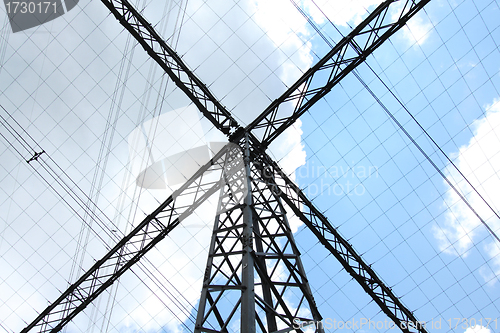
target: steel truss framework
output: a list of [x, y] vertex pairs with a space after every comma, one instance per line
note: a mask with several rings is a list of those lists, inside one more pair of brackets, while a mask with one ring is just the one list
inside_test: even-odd
[[[221, 195], [211, 243], [195, 332], [226, 332], [237, 311], [240, 311], [241, 330], [248, 332], [276, 332], [285, 326], [292, 331], [294, 319], [320, 321], [321, 317], [314, 302], [293, 236], [287, 222], [284, 204], [292, 210], [380, 307], [383, 312], [404, 332], [410, 332], [410, 326], [422, 333], [427, 333], [413, 315], [337, 231], [328, 220], [265, 152], [270, 143], [309, 109], [379, 46], [398, 30], [431, 0], [385, 1], [281, 96], [273, 102], [247, 127], [243, 128], [181, 59], [161, 38], [154, 29], [127, 0], [101, 0], [214, 126], [228, 136], [230, 142], [153, 212], [148, 216], [22, 331], [57, 332], [61, 329], [178, 225], [209, 197], [219, 190]], [[293, 306], [285, 302], [285, 295], [294, 294], [297, 298]], [[306, 312], [313, 318], [303, 317]], [[215, 181], [214, 172], [220, 175]], [[319, 324], [316, 331], [322, 331]]]
[[[220, 194], [219, 211], [215, 221], [198, 313], [195, 332], [225, 332], [230, 327], [240, 322], [241, 332], [255, 332], [257, 327], [263, 332], [276, 332], [280, 328], [298, 327], [311, 322], [321, 322], [321, 317], [316, 307], [300, 258], [300, 254], [293, 237], [279, 193], [263, 178], [257, 164], [251, 162], [249, 141], [245, 140], [243, 175], [244, 182], [238, 188], [247, 185], [244, 201], [240, 204], [232, 205], [236, 196], [232, 191], [232, 187], [224, 187]], [[237, 312], [241, 313], [241, 318], [233, 318]], [[313, 317], [303, 317], [307, 313]]]

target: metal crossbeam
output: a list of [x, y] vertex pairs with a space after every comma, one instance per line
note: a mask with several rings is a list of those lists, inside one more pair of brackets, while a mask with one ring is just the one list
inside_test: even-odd
[[[140, 223], [102, 258], [98, 261], [54, 302], [50, 305], [29, 325], [20, 332], [24, 333], [33, 330], [40, 332], [58, 332], [80, 312], [110, 286], [125, 272], [136, 263], [150, 250], [170, 233], [180, 222], [186, 218], [200, 205], [225, 184], [224, 179], [230, 179], [238, 173], [237, 165], [228, 169], [224, 164], [227, 154], [241, 154], [239, 147], [230, 143], [219, 152], [207, 163], [198, 170], [192, 177]], [[225, 176], [216, 181], [211, 180], [213, 176], [207, 181], [204, 175], [208, 172], [224, 172]], [[182, 205], [176, 204], [180, 200]]]
[[[408, 20], [427, 4], [430, 0], [417, 1], [413, 0], [389, 0], [381, 4], [347, 36], [334, 46], [334, 48], [315, 65], [311, 68], [281, 96], [270, 104], [254, 121], [245, 128], [245, 132], [251, 132], [260, 139], [263, 149], [267, 148], [271, 142], [290, 126], [303, 114], [322, 98], [349, 73], [359, 65], [364, 62], [366, 58], [386, 40], [406, 24]], [[389, 12], [397, 9], [397, 15]], [[293, 104], [293, 108], [288, 107]], [[291, 114], [288, 109], [292, 109]]]
[[379, 306], [386, 315], [404, 332], [409, 333], [409, 328], [415, 328], [418, 332], [426, 333], [425, 325], [421, 325], [412, 313], [402, 303], [377, 275], [369, 265], [365, 263], [361, 257], [347, 240], [343, 238], [327, 219], [313, 204], [300, 189], [281, 169], [267, 154], [261, 154], [255, 163], [259, 166], [262, 178], [267, 181], [270, 188], [279, 195], [282, 199], [314, 234], [323, 246], [341, 263], [344, 268], [363, 288]]
[[232, 117], [230, 113], [214, 96], [200, 79], [193, 73], [172, 48], [168, 46], [151, 25], [130, 3], [128, 0], [102, 0], [103, 3], [117, 19], [139, 43], [145, 50], [162, 68], [175, 83], [190, 99], [194, 103], [207, 119], [209, 119], [215, 127], [228, 136], [232, 134], [239, 127], [236, 120]]
[[[341, 237], [322, 214], [312, 204], [298, 188], [264, 152], [269, 144], [326, 94], [351, 71], [388, 38], [398, 30], [430, 0], [406, 1], [387, 0], [379, 6], [356, 28], [305, 74], [246, 128], [242, 128], [202, 82], [182, 61], [180, 57], [161, 39], [154, 29], [127, 0], [101, 0], [122, 24], [127, 29], [214, 126], [229, 137], [230, 141], [240, 144], [246, 136], [251, 142], [252, 159], [255, 165], [263, 167], [263, 180], [280, 189], [279, 196], [301, 219], [353, 277], [396, 324], [407, 322], [416, 323], [414, 316], [384, 284], [355, 251], [350, 244]], [[199, 205], [222, 186], [220, 182], [208, 185], [201, 182], [204, 173], [209, 169], [223, 170], [222, 156], [225, 152], [220, 152], [214, 159], [203, 167], [184, 185], [170, 197], [152, 214], [144, 220], [42, 313], [23, 332], [27, 332], [34, 328], [39, 328], [41, 332], [58, 331], [89, 304], [150, 249], [162, 239]], [[266, 239], [261, 238], [257, 250], [253, 252], [256, 270], [262, 279], [263, 297], [255, 296], [255, 303], [265, 310], [268, 320], [272, 311], [277, 312], [276, 307], [270, 304], [271, 294], [276, 293], [281, 282], [266, 278], [266, 265], [262, 264], [262, 249], [267, 246]], [[189, 206], [175, 207], [175, 197], [193, 191], [197, 194]], [[292, 268], [297, 287], [303, 286], [305, 276]], [[285, 262], [291, 263], [293, 254], [275, 253]], [[224, 326], [225, 322], [218, 311], [214, 311], [215, 319]], [[213, 308], [216, 302], [210, 295], [205, 298]], [[399, 15], [390, 15], [389, 11], [399, 6]], [[272, 175], [266, 179], [264, 171], [269, 169]], [[309, 298], [308, 290], [302, 290], [304, 297]], [[262, 328], [262, 319], [256, 318], [257, 324]], [[417, 327], [421, 333], [425, 333], [425, 328]], [[308, 208], [304, 213], [301, 209], [301, 205]], [[321, 317], [316, 313], [315, 320]]]

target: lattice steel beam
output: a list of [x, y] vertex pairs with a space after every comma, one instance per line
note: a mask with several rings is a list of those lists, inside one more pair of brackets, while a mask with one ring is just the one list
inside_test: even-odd
[[[58, 332], [80, 312], [84, 309], [159, 242], [167, 236], [182, 220], [191, 215], [193, 211], [221, 187], [226, 185], [225, 180], [239, 177], [239, 167], [236, 163], [229, 168], [224, 164], [227, 155], [242, 155], [239, 146], [229, 143], [208, 162], [197, 171], [186, 183], [177, 190], [152, 213], [140, 223], [102, 258], [98, 261], [73, 284], [54, 302], [50, 305], [29, 325], [20, 332], [24, 333], [32, 331], [45, 332]], [[207, 172], [218, 172], [225, 173], [216, 181], [210, 180], [211, 176], [208, 181], [204, 177]], [[182, 205], [176, 204], [180, 200]]]
[[101, 0], [104, 4], [116, 18], [129, 32], [139, 43], [145, 50], [160, 66], [176, 84], [190, 99], [215, 127], [228, 136], [233, 133], [239, 126], [237, 122], [230, 113], [214, 96], [206, 86], [188, 67], [177, 54], [159, 35], [145, 18], [132, 6], [128, 0]]
[[410, 333], [410, 328], [415, 328], [418, 332], [427, 333], [426, 329], [404, 305], [392, 291], [378, 276], [369, 265], [365, 263], [361, 257], [347, 240], [343, 238], [327, 219], [313, 204], [300, 189], [266, 153], [255, 156], [256, 162], [260, 169], [262, 178], [267, 181], [270, 188], [277, 193], [334, 257], [341, 263], [344, 268], [361, 286], [372, 298], [382, 310], [403, 332]]
[[[289, 89], [244, 130], [201, 81], [189, 69], [180, 58], [159, 36], [148, 22], [125, 0], [101, 0], [119, 21], [138, 41], [150, 55], [211, 122], [234, 142], [240, 142], [246, 135], [251, 141], [253, 158], [272, 168], [272, 172], [286, 183], [280, 187], [283, 191], [280, 196], [295, 212], [391, 319], [397, 323], [406, 322], [416, 322], [413, 316], [390, 290], [362, 260], [324, 217], [265, 153], [266, 147], [299, 117], [324, 96], [342, 79], [388, 38], [398, 30], [430, 0], [400, 2], [395, 0], [385, 1], [318, 63], [308, 71]], [[181, 189], [198, 191], [203, 194], [192, 202], [192, 207], [174, 207], [175, 201], [172, 196], [97, 263], [39, 316], [23, 332], [39, 327], [42, 332], [59, 330], [158, 242], [162, 239], [180, 222], [180, 218], [191, 214], [195, 207], [220, 187], [220, 183], [214, 184], [208, 189], [195, 182], [210, 167], [210, 163], [203, 167]], [[402, 4], [398, 16], [388, 15], [389, 9], [397, 7], [398, 2]], [[164, 216], [168, 222], [164, 224], [156, 215], [169, 211], [170, 216]], [[274, 290], [273, 281], [268, 280], [269, 293]], [[299, 208], [302, 203], [310, 210], [304, 213]], [[285, 105], [292, 105], [292, 113], [286, 111]], [[115, 270], [110, 274], [104, 267], [111, 267]], [[268, 302], [264, 299], [259, 300], [260, 305]], [[138, 248], [132, 244], [141, 244]]]
[[[349, 73], [359, 65], [364, 62], [366, 58], [386, 40], [405, 25], [408, 20], [427, 4], [430, 0], [417, 1], [413, 0], [389, 0], [381, 4], [347, 36], [334, 46], [334, 48], [315, 65], [311, 68], [281, 96], [270, 104], [254, 121], [245, 128], [245, 132], [251, 132], [260, 139], [263, 148], [268, 147], [270, 143], [297, 120], [303, 114], [325, 95]], [[293, 105], [291, 113], [284, 109], [286, 105]], [[399, 15], [394, 15], [391, 10], [397, 11]]]

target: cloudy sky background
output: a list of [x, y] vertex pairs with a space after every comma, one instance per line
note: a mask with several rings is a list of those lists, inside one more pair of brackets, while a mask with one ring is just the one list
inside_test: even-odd
[[[0, 48], [1, 115], [20, 132], [11, 136], [4, 125], [0, 131], [8, 140], [1, 140], [0, 231], [0, 331], [18, 332], [88, 267], [137, 222], [141, 220], [171, 193], [172, 189], [149, 190], [136, 186], [136, 175], [167, 152], [160, 133], [169, 127], [159, 121], [161, 115], [190, 104], [99, 1], [81, 1], [73, 11], [40, 27], [12, 35], [4, 8]], [[430, 323], [442, 319], [442, 331], [450, 331], [447, 320], [493, 318], [498, 316], [500, 252], [497, 242], [353, 76], [348, 77], [270, 147], [272, 154], [371, 265], [419, 319]], [[497, 213], [499, 202], [499, 75], [500, 11], [497, 2], [448, 1], [436, 0], [366, 60]], [[241, 123], [247, 124], [329, 49], [290, 1], [151, 1], [134, 2], [147, 18]], [[179, 331], [192, 327], [215, 209], [215, 197], [147, 256], [148, 261], [138, 266], [69, 325], [67, 332], [154, 330]], [[322, 317], [346, 321], [367, 318], [384, 321], [384, 315], [306, 230], [295, 222], [296, 236]], [[490, 227], [500, 233], [499, 220], [464, 181], [367, 66], [361, 65], [358, 73], [446, 175], [459, 188]], [[305, 0], [300, 4], [333, 43], [342, 38], [331, 22], [345, 35], [376, 5], [376, 1], [346, 2], [341, 8], [331, 2]], [[94, 223], [76, 203], [73, 196], [87, 194], [103, 212], [96, 211], [106, 228]], [[39, 163], [25, 163], [33, 154], [22, 149], [18, 137], [26, 138], [37, 152], [44, 150]], [[139, 129], [158, 156], [150, 157], [148, 148], [139, 148], [135, 134]], [[52, 175], [68, 183], [74, 194], [64, 194]], [[455, 331], [488, 333], [486, 328], [467, 329], [463, 322]], [[208, 137], [217, 137], [204, 122]], [[49, 173], [42, 166], [54, 168]]]

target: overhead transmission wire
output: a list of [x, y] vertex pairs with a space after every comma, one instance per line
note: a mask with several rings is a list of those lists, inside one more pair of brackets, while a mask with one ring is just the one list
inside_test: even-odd
[[[95, 168], [88, 193], [89, 201], [95, 202], [95, 205], [91, 205], [94, 212], [97, 207], [100, 197], [100, 190], [102, 186], [112, 144], [116, 129], [116, 125], [119, 117], [119, 108], [116, 102], [116, 95], [118, 91], [118, 82], [117, 82], [112, 96], [110, 110], [105, 121], [106, 125], [102, 134], [102, 138], [96, 163]], [[82, 272], [84, 265], [83, 265], [91, 233], [92, 217], [87, 223], [82, 223], [79, 235], [75, 258], [81, 257], [78, 266]], [[92, 332], [96, 326], [98, 313], [97, 310], [102, 297], [96, 300], [97, 305], [93, 307], [89, 317], [91, 317], [87, 331]], [[125, 61], [121, 61], [117, 76], [119, 81], [124, 71]], [[73, 281], [73, 276], [77, 273], [77, 262], [75, 259], [69, 279]], [[109, 294], [113, 294], [113, 290], [119, 283], [119, 278], [118, 281], [109, 288]], [[129, 37], [126, 42], [126, 49], [131, 42]], [[89, 212], [85, 211], [85, 218], [90, 217]], [[103, 317], [106, 317], [107, 307], [104, 311]], [[108, 324], [111, 317], [111, 312], [108, 317]], [[109, 234], [111, 242], [112, 237]], [[105, 320], [103, 320], [103, 325], [105, 324]], [[63, 329], [67, 330], [67, 326]], [[104, 332], [103, 328], [100, 330]]]
[[[111, 104], [106, 123], [106, 127], [103, 135], [104, 139], [101, 145], [97, 162], [95, 167], [94, 178], [92, 182], [92, 187], [95, 188], [95, 182], [100, 171], [101, 174], [98, 189], [102, 188], [108, 160], [110, 155], [117, 123], [119, 119], [122, 102], [125, 95], [126, 87], [126, 83], [130, 74], [135, 51], [135, 46], [131, 47], [128, 62], [128, 66], [126, 66], [127, 61], [127, 53], [132, 43], [132, 36], [127, 34], [126, 42], [124, 47], [120, 66], [111, 100]], [[109, 291], [110, 296], [107, 301], [105, 309], [102, 315], [103, 319], [100, 332], [107, 332], [111, 323], [111, 318], [119, 288], [120, 282], [118, 278], [116, 282], [112, 285]], [[120, 204], [124, 202], [122, 199], [119, 199], [115, 211], [115, 218], [119, 218], [121, 209]], [[96, 325], [89, 321], [89, 326], [92, 326], [92, 331]], [[132, 211], [129, 211], [129, 215], [126, 221], [131, 221], [130, 215]], [[108, 139], [107, 133], [111, 127], [111, 132]], [[134, 214], [134, 219], [138, 209], [137, 205]], [[113, 110], [116, 115], [112, 121]], [[98, 192], [95, 199], [98, 203]], [[138, 117], [140, 118], [142, 113], [142, 108]], [[125, 235], [127, 232], [127, 227], [124, 231]], [[98, 304], [93, 308], [97, 310]], [[138, 0], [135, 5], [138, 6], [139, 0]], [[125, 195], [123, 190], [121, 196]], [[118, 91], [121, 85], [121, 92]], [[117, 228], [120, 222], [117, 221]], [[138, 118], [137, 122], [142, 121]], [[94, 317], [97, 318], [97, 312]], [[98, 302], [103, 298], [99, 298]]]
[[[104, 137], [108, 138], [107, 132], [111, 128], [111, 133], [109, 136], [107, 152], [104, 155], [104, 141], [100, 149], [98, 161], [98, 166], [103, 162], [104, 166], [97, 169], [92, 182], [92, 189], [96, 188], [95, 184], [98, 171], [100, 169], [103, 171], [100, 178], [100, 184], [97, 188], [101, 188], [104, 175], [104, 171], [106, 168], [107, 161], [109, 156], [110, 148], [119, 113], [117, 110], [114, 121], [111, 120], [112, 111], [109, 113], [108, 118], [106, 124], [107, 124]], [[174, 301], [178, 301], [178, 298], [183, 300], [193, 308], [195, 307], [186, 299], [184, 295], [175, 288], [172, 284], [173, 289], [177, 291], [178, 295], [177, 297], [172, 294], [168, 289], [166, 291], [171, 295], [170, 299]], [[117, 83], [117, 87], [115, 89], [115, 93], [113, 94], [112, 105], [117, 105], [118, 110], [123, 99], [124, 88], [122, 91], [118, 104], [116, 102], [118, 85], [120, 82], [120, 78]], [[185, 1], [185, 5], [182, 11], [182, 2], [179, 7], [180, 9], [178, 13], [176, 22], [175, 26], [179, 26], [179, 20], [182, 12], [181, 25], [186, 12], [187, 1]], [[179, 301], [180, 306], [184, 307], [185, 313], [191, 314], [191, 310], [189, 310]], [[120, 65], [120, 70], [119, 77], [121, 77], [123, 70], [123, 61], [121, 67]], [[117, 288], [115, 288], [114, 296], [112, 296], [113, 300], [113, 304], [116, 297]], [[131, 63], [129, 62], [128, 70], [125, 76], [129, 76], [128, 72], [130, 68]], [[110, 312], [108, 318], [108, 323], [107, 327], [109, 328], [110, 321], [109, 321], [111, 314]], [[178, 30], [177, 43], [178, 43], [180, 33], [180, 29]], [[194, 324], [194, 317], [191, 316], [191, 319], [188, 315], [188, 317]], [[105, 308], [109, 309], [109, 303], [111, 298], [108, 299], [108, 304]], [[133, 214], [136, 215], [138, 206], [136, 208]], [[152, 64], [151, 68], [156, 69], [157, 67]], [[130, 35], [126, 42], [129, 43], [131, 38], [130, 39]], [[142, 118], [140, 116], [137, 122], [140, 122]], [[154, 276], [156, 275], [149, 271], [150, 275]], [[134, 47], [130, 55], [133, 56]], [[89, 234], [87, 234], [87, 238], [86, 242], [88, 242], [88, 238]], [[104, 331], [104, 326], [103, 326], [101, 330]], [[140, 105], [142, 105], [144, 109], [144, 103]], [[165, 80], [163, 76], [162, 81]], [[122, 81], [124, 82], [127, 80], [125, 79]], [[109, 311], [106, 309], [105, 313]], [[178, 317], [177, 319], [182, 322]], [[149, 88], [148, 91], [152, 91]], [[82, 257], [82, 263], [83, 261], [83, 255]], [[167, 86], [165, 86], [166, 91]], [[103, 325], [105, 325], [104, 321]], [[163, 305], [167, 306], [166, 304]], [[174, 33], [175, 36], [175, 30]], [[109, 292], [112, 293], [112, 291]]]
[[[188, 1], [180, 1], [179, 9], [174, 27], [174, 31], [171, 37], [174, 41], [174, 48], [178, 44], [182, 26], [186, 12]], [[185, 303], [189, 304], [192, 309], [196, 307], [188, 300], [185, 297], [176, 287], [167, 280], [171, 287], [177, 292], [178, 296], [174, 296], [167, 288], [166, 292], [170, 294], [170, 298], [174, 303], [178, 302], [177, 307], [182, 307], [187, 314], [187, 318], [194, 324], [196, 319], [192, 314], [192, 310], [186, 308], [182, 302], [178, 299], [184, 300]], [[157, 98], [155, 109], [160, 113], [161, 111], [169, 80], [164, 74], [161, 80], [161, 87], [166, 79], [166, 82], [164, 88], [163, 97], [159, 94]], [[149, 130], [154, 132], [152, 136], [154, 138], [157, 130], [159, 118], [157, 118], [156, 125], [152, 124]], [[149, 78], [152, 78], [157, 68], [156, 64], [152, 63], [150, 69]], [[133, 213], [131, 209], [130, 214], [134, 214], [134, 217], [129, 216], [128, 220], [133, 220], [137, 214], [138, 206], [136, 205]], [[170, 11], [173, 4], [171, 0], [170, 7], [167, 11], [167, 3], [165, 3], [164, 17]], [[144, 97], [149, 100], [152, 89], [146, 89]], [[147, 101], [144, 101], [141, 105], [143, 110], [141, 113], [145, 113], [145, 105], [147, 105]], [[117, 295], [117, 289], [116, 287], [112, 302], [114, 303]], [[143, 117], [140, 114], [137, 120], [138, 124], [142, 121]], [[183, 321], [176, 316], [177, 320], [189, 329]], [[147, 149], [149, 153], [149, 158], [152, 158], [150, 146]], [[157, 268], [157, 272], [166, 279], [166, 278]], [[120, 100], [120, 104], [123, 97], [123, 89]], [[162, 21], [162, 25], [166, 25], [166, 22]], [[108, 320], [108, 327], [109, 329], [110, 320]], [[162, 299], [154, 293], [158, 299]], [[182, 8], [182, 3], [184, 2], [184, 8]], [[175, 40], [175, 36], [177, 33], [177, 40]], [[129, 63], [129, 69], [131, 64], [131, 59]], [[139, 196], [141, 196], [141, 191], [139, 191]], [[128, 42], [130, 39], [130, 35], [127, 40]], [[126, 76], [129, 75], [127, 70]], [[177, 25], [180, 29], [176, 29]], [[126, 79], [122, 81], [126, 83]], [[164, 303], [167, 308], [169, 306]], [[113, 97], [116, 98], [116, 93]], [[151, 271], [148, 272], [154, 275]], [[132, 49], [132, 55], [134, 49]], [[109, 305], [109, 299], [108, 301], [108, 307]]]
[[[448, 178], [434, 162], [430, 157], [396, 118], [384, 104], [368, 86], [360, 76], [356, 68], [353, 72], [357, 79], [381, 107], [403, 132], [408, 138], [413, 145], [417, 148], [433, 167], [467, 206], [486, 228], [492, 237], [500, 243], [500, 238], [472, 206], [462, 193], [452, 183]], [[472, 184], [464, 174], [459, 169], [456, 165], [443, 150], [420, 123], [411, 113], [407, 107], [402, 102], [386, 84], [367, 62], [367, 61], [364, 62], [372, 72], [402, 107], [411, 118], [438, 149], [450, 163], [471, 187], [474, 191], [499, 220], [500, 216]], [[316, 25], [302, 9], [296, 4], [294, 0], [290, 0], [302, 15], [307, 19], [308, 23], [312, 25], [314, 29], [330, 48], [335, 47], [326, 37]], [[328, 20], [341, 36], [344, 37], [341, 31], [328, 18]], [[311, 0], [326, 18], [327, 17], [317, 4], [313, 0]]]
[[[22, 127], [1, 104], [0, 106], [5, 112], [15, 123], [21, 130], [25, 136], [35, 143], [37, 149], [33, 148], [20, 132], [11, 125], [4, 116], [0, 114], [1, 123], [6, 129], [22, 147], [26, 151], [32, 156], [30, 160], [25, 160], [32, 168], [76, 215], [85, 223], [87, 223], [84, 218], [58, 189], [34, 166], [32, 162], [38, 161], [40, 165], [57, 184], [79, 205], [86, 213], [90, 212], [93, 217], [93, 221], [97, 221], [100, 228], [117, 241], [121, 240], [117, 230], [110, 228], [97, 214], [93, 213], [92, 207], [96, 206], [97, 211], [103, 215], [112, 225], [113, 223], [95, 204], [85, 193], [59, 165], [39, 146], [31, 135], [25, 131]], [[170, 300], [179, 307], [178, 300], [174, 297], [169, 297], [173, 296], [158, 278], [155, 274], [151, 274], [152, 272], [140, 262], [136, 263], [142, 271], [146, 270], [146, 274], [154, 280], [155, 285], [165, 292], [165, 290]], [[4, 133], [0, 132], [0, 134], [20, 156], [24, 159], [26, 154], [17, 148], [14, 144]], [[99, 238], [108, 251], [111, 249], [106, 240], [90, 225], [89, 226], [98, 239]], [[179, 321], [187, 328], [189, 328], [164, 302], [161, 298], [160, 300]], [[179, 309], [189, 318], [191, 314], [181, 303]], [[61, 174], [60, 176], [50, 165], [49, 162], [55, 166]], [[82, 194], [83, 198], [75, 192], [77, 189]], [[150, 263], [146, 256], [141, 259]], [[131, 270], [140, 280], [140, 276], [131, 269]], [[159, 274], [169, 283], [160, 271]], [[46, 156], [47, 161], [43, 160]], [[154, 292], [146, 285], [147, 288]]]
[[[126, 54], [129, 49], [131, 42], [131, 37], [129, 34], [126, 40], [114, 90], [112, 95], [110, 109], [106, 121], [106, 126], [103, 134], [103, 138], [96, 164], [93, 178], [91, 184], [92, 186], [90, 191], [91, 195], [95, 188], [99, 190], [95, 195], [94, 199], [96, 203], [99, 201], [99, 193], [102, 188], [106, 169], [112, 147], [113, 140], [115, 135], [116, 127], [120, 114], [121, 105], [124, 96], [125, 86], [121, 81], [125, 82], [129, 74], [131, 68], [131, 64], [134, 54], [135, 48], [131, 49], [129, 57], [128, 66], [126, 66]], [[121, 278], [117, 280], [109, 289], [109, 294], [104, 311], [102, 315], [103, 318], [100, 332], [107, 332], [111, 323], [111, 318]], [[95, 310], [92, 315], [96, 319], [89, 321], [89, 330], [92, 332], [97, 325], [93, 325], [93, 322], [97, 322], [98, 313]], [[119, 202], [115, 210], [115, 219], [120, 216]], [[97, 309], [102, 298], [99, 298], [93, 309]], [[115, 222], [117, 229], [119, 226], [119, 220]], [[87, 243], [90, 235], [88, 231], [86, 239]], [[122, 85], [121, 95], [119, 92], [120, 85]], [[125, 75], [125, 79], [121, 80], [123, 75]], [[98, 179], [99, 185], [95, 184]], [[128, 230], [124, 230], [125, 235]], [[113, 120], [113, 112], [115, 114]]]
[[[330, 47], [333, 48], [333, 46], [327, 38], [323, 34], [319, 28], [316, 25], [298, 5], [292, 0], [291, 1], [292, 3], [297, 9], [306, 19], [308, 22], [314, 29]], [[354, 74], [357, 75], [357, 78], [370, 93], [389, 115], [391, 120], [394, 120], [399, 126], [402, 130], [406, 130], [404, 128], [396, 119], [376, 96], [370, 88], [364, 83], [362, 79], [359, 75], [355, 69]], [[425, 153], [412, 137], [407, 133], [405, 134], [409, 137], [412, 144], [416, 145], [426, 158], [433, 164], [433, 162]], [[312, 1], [316, 6], [319, 10], [335, 28], [340, 34], [342, 37], [342, 34], [337, 27], [335, 27], [331, 21], [326, 15], [321, 8], [314, 3], [314, 0]], [[374, 73], [384, 84], [389, 91], [390, 90], [375, 72], [370, 68]], [[419, 125], [428, 136], [428, 133]], [[402, 104], [400, 100], [398, 98], [398, 103]], [[481, 218], [477, 213], [476, 215], [481, 219]], [[438, 169], [434, 164], [433, 166]], [[493, 233], [495, 237], [497, 235]], [[358, 307], [358, 312], [360, 311]], [[417, 123], [416, 119], [414, 119]], [[464, 178], [466, 177], [462, 175]], [[476, 308], [478, 312], [479, 310]], [[461, 199], [464, 200], [464, 198]]]
[[[363, 86], [372, 96], [390, 117], [407, 136], [410, 140], [419, 150], [433, 166], [455, 191], [460, 196], [457, 189], [451, 184], [447, 178], [433, 162], [430, 158], [405, 129], [402, 125], [393, 115], [362, 79], [355, 69], [354, 74], [363, 85]], [[439, 149], [443, 155], [445, 155], [448, 160], [460, 173], [465, 180], [472, 186], [468, 180], [458, 169], [439, 146], [421, 125], [400, 100], [370, 66], [365, 60], [366, 64], [387, 89], [412, 118], [430, 139]], [[464, 197], [460, 197], [469, 207], [486, 227], [487, 227], [491, 234], [498, 240], [498, 236], [494, 233], [479, 215], [467, 201]], [[319, 7], [315, 4], [322, 13], [341, 35], [342, 34], [333, 24]], [[328, 43], [328, 40], [323, 37], [324, 41]], [[492, 301], [490, 297], [491, 304], [495, 304]], [[495, 213], [493, 209], [488, 205], [493, 212]], [[487, 201], [481, 197], [482, 201]], [[478, 314], [480, 310], [476, 308]], [[462, 298], [465, 299], [466, 295]], [[317, 31], [320, 29], [314, 29]], [[469, 269], [471, 273], [473, 272]]]
[[[413, 138], [404, 127], [394, 116], [359, 76], [356, 70], [354, 74], [370, 94], [391, 118], [422, 154], [431, 164], [459, 197], [487, 229], [492, 236], [500, 243], [500, 239], [498, 236], [484, 220], [465, 197], [449, 179], [433, 161]], [[423, 127], [417, 119], [412, 115], [408, 109], [385, 83], [369, 64], [366, 64], [369, 68], [397, 101], [410, 116], [424, 133], [445, 157], [460, 175], [495, 215], [500, 219], [500, 216], [487, 201], [471, 183], [468, 179]]]

